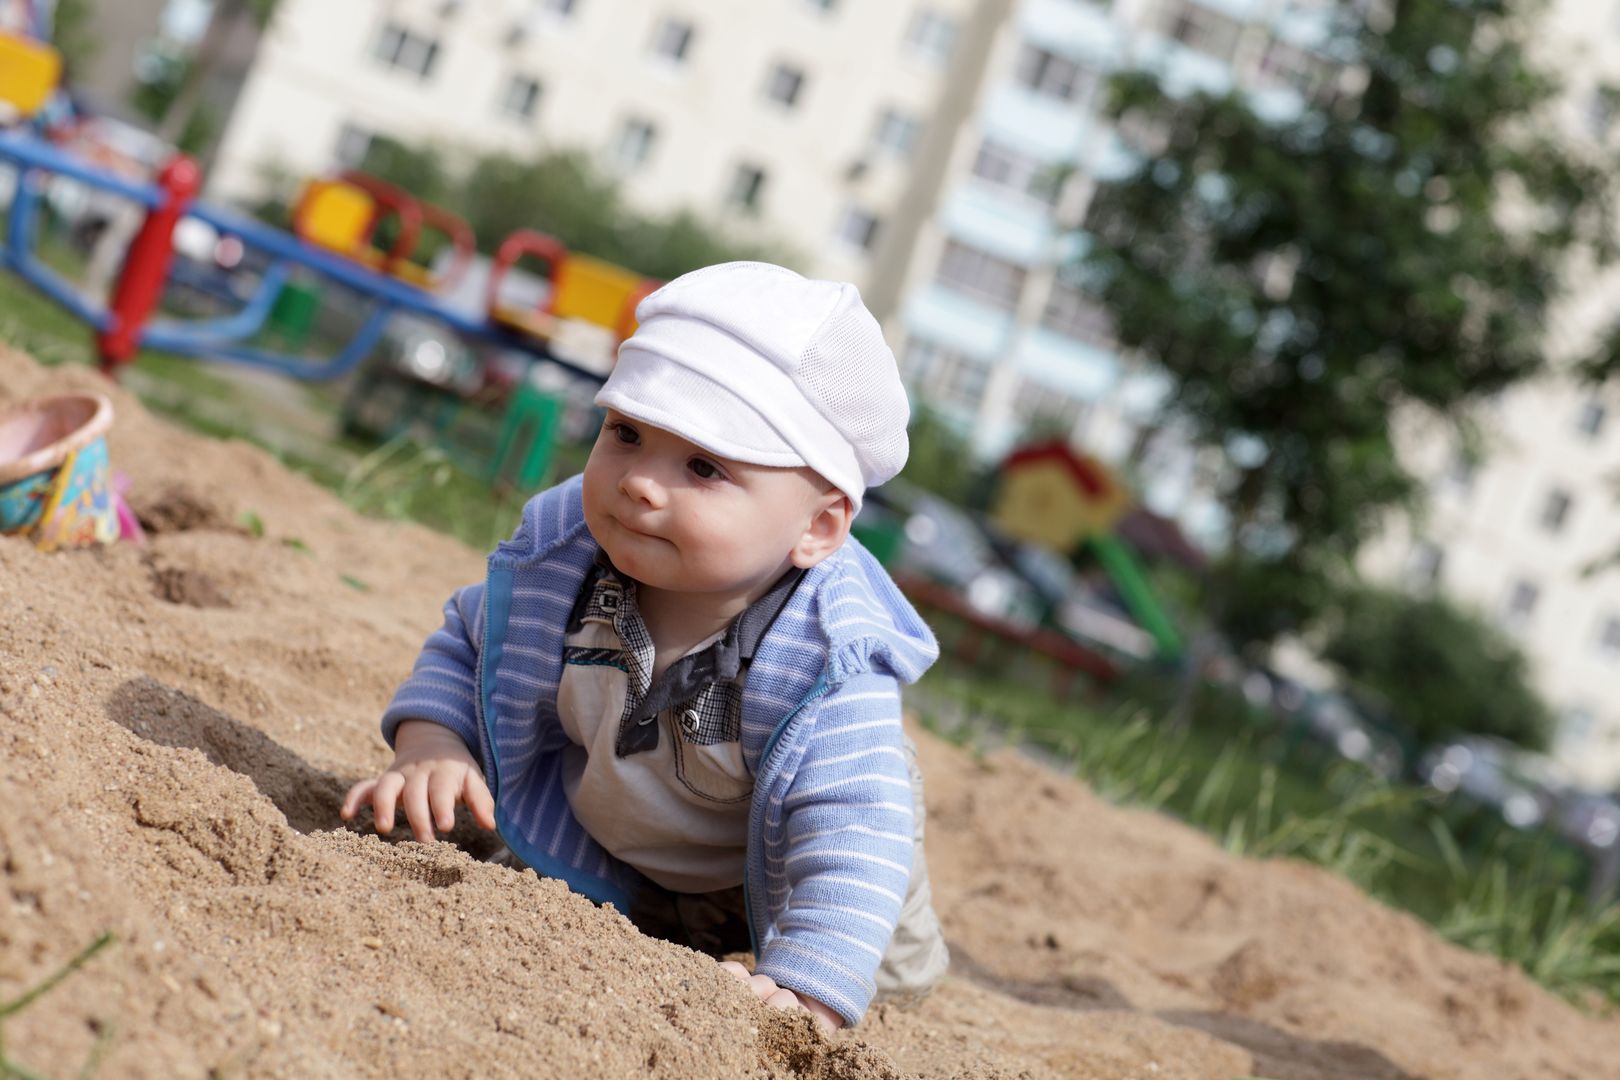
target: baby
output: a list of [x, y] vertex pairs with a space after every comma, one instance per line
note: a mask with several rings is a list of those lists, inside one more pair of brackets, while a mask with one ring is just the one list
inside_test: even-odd
[[722, 964], [772, 1006], [807, 1009], [829, 1028], [858, 1022], [876, 993], [918, 996], [941, 978], [948, 961], [922, 861], [922, 785], [901, 722], [900, 684], [915, 680], [938, 655], [932, 635], [880, 566], [848, 533], [866, 488], [894, 477], [906, 460], [908, 407], [893, 356], [853, 285], [811, 280], [767, 263], [725, 263], [686, 274], [649, 296], [596, 402], [608, 412], [583, 474], [531, 499], [516, 534], [491, 554], [486, 582], [460, 589], [381, 721], [396, 758], [380, 777], [354, 785], [341, 808], [346, 820], [370, 803], [379, 832], [390, 833], [399, 807], [419, 842], [452, 827], [458, 802], [485, 828], [498, 829], [512, 860], [624, 912], [645, 931], [719, 956], [753, 952], [754, 973], [734, 961]]

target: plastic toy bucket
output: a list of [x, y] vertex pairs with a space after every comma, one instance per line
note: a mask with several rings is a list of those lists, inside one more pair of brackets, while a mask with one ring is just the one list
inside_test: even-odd
[[120, 530], [116, 498], [111, 483], [105, 436], [113, 421], [112, 403], [100, 395], [79, 394], [26, 401], [0, 413], [0, 535], [25, 535], [43, 550], [111, 542], [119, 538]]

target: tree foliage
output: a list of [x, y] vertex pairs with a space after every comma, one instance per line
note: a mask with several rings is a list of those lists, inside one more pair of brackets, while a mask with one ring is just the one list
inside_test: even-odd
[[1548, 313], [1573, 255], [1596, 265], [1614, 257], [1613, 161], [1585, 157], [1547, 121], [1559, 80], [1529, 60], [1524, 45], [1537, 4], [1494, 0], [1393, 0], [1338, 6], [1332, 77], [1290, 118], [1267, 119], [1240, 92], [1173, 97], [1150, 73], [1129, 73], [1112, 84], [1112, 105], [1129, 130], [1155, 133], [1158, 145], [1127, 178], [1099, 187], [1090, 208], [1083, 276], [1113, 311], [1120, 342], [1172, 377], [1167, 407], [1200, 444], [1225, 449], [1230, 467], [1223, 495], [1240, 552], [1298, 579], [1343, 576], [1361, 543], [1381, 527], [1385, 510], [1415, 501], [1415, 482], [1394, 454], [1392, 417], [1415, 406], [1447, 417], [1543, 369]]
[[723, 228], [684, 210], [665, 216], [643, 214], [627, 206], [616, 182], [601, 172], [583, 151], [568, 150], [525, 159], [503, 154], [479, 157], [467, 171], [461, 204], [481, 243], [492, 246], [515, 228], [527, 227], [550, 233], [572, 248], [633, 268], [652, 277], [667, 279], [711, 263], [743, 259], [791, 262], [794, 256], [774, 245], [740, 242], [726, 236]]
[[989, 477], [985, 468], [978, 465], [968, 438], [941, 415], [925, 405], [919, 404], [914, 407], [908, 430], [909, 452], [901, 477], [906, 481], [964, 507], [982, 509], [987, 501]]
[[1341, 597], [1326, 642], [1323, 658], [1337, 667], [1353, 690], [1380, 703], [1390, 716], [1422, 743], [1438, 742], [1465, 733], [1495, 735], [1532, 749], [1544, 749], [1553, 728], [1551, 713], [1530, 684], [1527, 659], [1517, 646], [1480, 617], [1436, 596], [1411, 596], [1391, 590], [1365, 588]]
[[508, 234], [522, 227], [552, 234], [570, 248], [622, 265], [652, 277], [668, 279], [705, 265], [742, 258], [792, 262], [792, 255], [771, 245], [735, 242], [720, 227], [684, 210], [665, 216], [643, 214], [627, 205], [616, 182], [596, 168], [584, 152], [569, 150], [524, 159], [507, 153], [470, 154], [431, 144], [409, 145], [385, 138], [373, 139], [361, 167], [427, 201], [438, 203], [466, 217], [484, 251], [493, 251]]
[[61, 53], [68, 72], [69, 81], [86, 66], [93, 62], [101, 51], [102, 43], [95, 29], [93, 11], [89, 0], [59, 0], [52, 15], [51, 41]]

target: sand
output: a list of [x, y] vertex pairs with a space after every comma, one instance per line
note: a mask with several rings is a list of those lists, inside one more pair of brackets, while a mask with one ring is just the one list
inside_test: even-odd
[[[1595, 1078], [1620, 1076], [1620, 1019], [1582, 1013], [1496, 960], [1457, 949], [1327, 873], [1297, 862], [1239, 859], [1167, 818], [1108, 806], [1075, 781], [1005, 752], [980, 760], [919, 733], [930, 806], [929, 857], [955, 964], [949, 981], [917, 1007], [878, 1006], [857, 1029], [824, 1039], [803, 1017], [766, 1010], [701, 955], [640, 936], [624, 919], [536, 876], [477, 861], [488, 840], [474, 829], [428, 847], [341, 827], [335, 810], [345, 785], [388, 762], [376, 718], [455, 586], [482, 577], [483, 555], [416, 526], [367, 521], [250, 445], [204, 440], [166, 427], [116, 388], [112, 459], [133, 478], [132, 503], [153, 532], [147, 545], [43, 555], [21, 540], [0, 538], [0, 1001], [35, 985], [105, 930], [117, 940], [36, 1004], [0, 1023], [6, 1054], [48, 1076], [73, 1076], [95, 1054], [101, 1077], [1078, 1077], [1188, 1080], [1360, 1078]], [[0, 401], [102, 385], [88, 369], [45, 369], [0, 348]]]

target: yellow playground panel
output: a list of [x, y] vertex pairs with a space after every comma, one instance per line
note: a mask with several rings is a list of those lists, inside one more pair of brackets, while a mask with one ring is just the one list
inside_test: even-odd
[[428, 289], [435, 283], [428, 269], [375, 248], [369, 241], [379, 209], [378, 200], [363, 188], [342, 180], [315, 179], [309, 182], [299, 202], [297, 232], [308, 242], [362, 262], [373, 269], [388, 273], [420, 288]]
[[[611, 334], [615, 344], [635, 331], [635, 305], [658, 285], [655, 280], [599, 258], [569, 252], [556, 238], [530, 230], [517, 230], [505, 240], [495, 260], [489, 290], [489, 314], [491, 319], [535, 338], [550, 341], [569, 328], [596, 327]], [[500, 285], [505, 276], [524, 255], [546, 262], [552, 292], [543, 307], [528, 307], [503, 302]]]
[[369, 231], [377, 209], [377, 202], [373, 196], [356, 185], [339, 180], [317, 179], [309, 182], [299, 200], [296, 230], [305, 241], [344, 255], [354, 256], [358, 250], [369, 247]]
[[[643, 276], [619, 266], [589, 256], [570, 254], [563, 264], [556, 283], [556, 293], [551, 309], [556, 317], [578, 319], [611, 329], [620, 330], [625, 337], [634, 330], [633, 315], [627, 315], [626, 308], [633, 296], [644, 289], [647, 279]], [[621, 321], [627, 319], [629, 324], [621, 327]]]
[[58, 84], [63, 66], [60, 55], [53, 47], [0, 30], [0, 103], [8, 105], [24, 118], [30, 116], [45, 104]]

